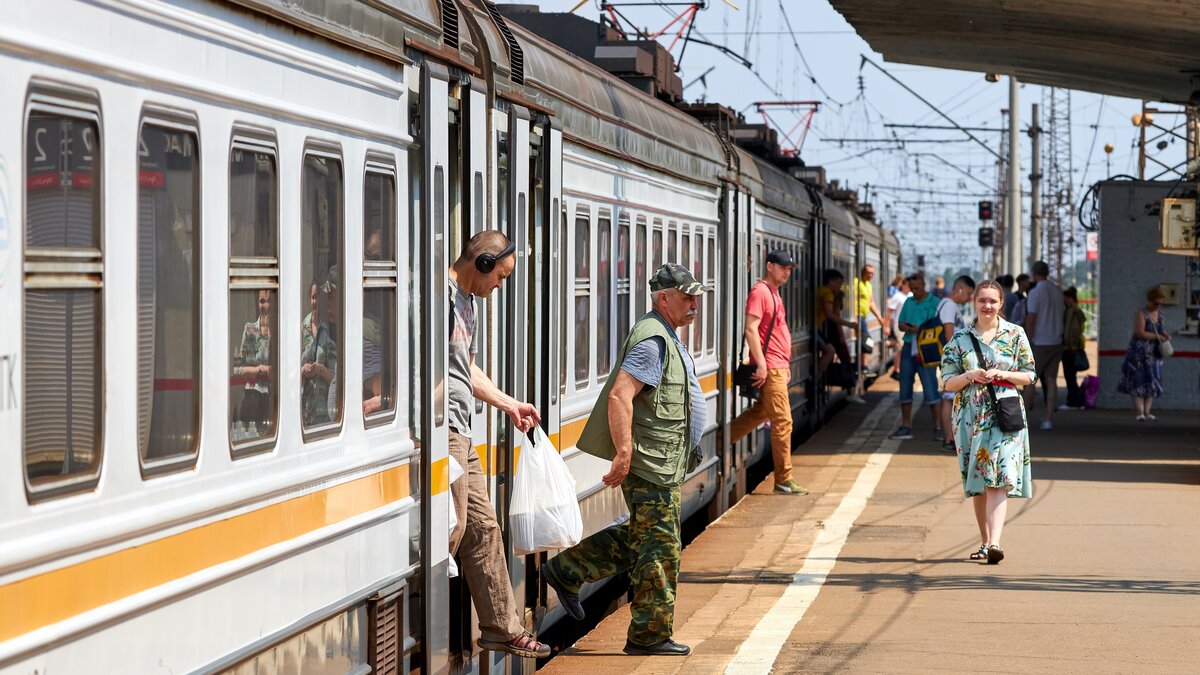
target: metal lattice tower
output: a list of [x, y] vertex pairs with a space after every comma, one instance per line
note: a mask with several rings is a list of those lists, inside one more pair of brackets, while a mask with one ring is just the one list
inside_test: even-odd
[[[1000, 158], [996, 160], [996, 196], [993, 207], [995, 233], [994, 238], [995, 244], [992, 249], [991, 264], [991, 279], [1013, 271], [1005, 269], [1005, 254], [1004, 247], [1007, 217], [1006, 212], [1009, 142], [1009, 133], [1000, 133], [1001, 139], [999, 152]], [[1009, 113], [1008, 109], [1002, 109], [1002, 128], [1007, 129], [1009, 124]]]
[[1062, 88], [1046, 88], [1043, 93], [1043, 108], [1048, 112], [1048, 120], [1044, 129], [1046, 148], [1044, 157], [1045, 175], [1042, 203], [1042, 215], [1045, 259], [1050, 265], [1056, 278], [1064, 282], [1064, 264], [1070, 265], [1070, 269], [1074, 270], [1076, 252], [1075, 241], [1075, 206], [1072, 191], [1071, 102], [1070, 91]]

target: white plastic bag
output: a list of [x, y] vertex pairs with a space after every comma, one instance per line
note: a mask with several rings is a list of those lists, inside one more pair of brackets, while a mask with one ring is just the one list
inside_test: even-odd
[[[448, 456], [449, 462], [448, 461], [449, 472], [449, 481], [451, 485], [464, 476], [465, 471], [453, 456]], [[452, 534], [457, 526], [458, 521], [453, 497], [451, 496], [449, 512], [449, 533]], [[448, 555], [448, 577], [451, 578], [457, 577], [459, 573], [456, 562], [453, 555]]]
[[535, 426], [521, 448], [514, 479], [510, 515], [510, 529], [513, 546], [516, 554], [527, 554], [573, 546], [581, 540], [583, 531], [581, 514], [576, 494], [575, 482], [565, 463], [540, 426]]

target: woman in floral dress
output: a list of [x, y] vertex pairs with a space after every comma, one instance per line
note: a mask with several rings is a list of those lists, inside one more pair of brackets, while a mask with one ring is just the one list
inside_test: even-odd
[[[997, 564], [1004, 556], [1000, 541], [1006, 514], [1008, 497], [1027, 498], [1032, 496], [1031, 472], [1027, 427], [1009, 434], [1000, 429], [987, 387], [993, 387], [998, 398], [1012, 396], [1021, 400], [1015, 387], [1032, 385], [1036, 379], [1031, 347], [1022, 328], [1001, 318], [1003, 291], [995, 281], [987, 280], [977, 286], [973, 300], [977, 318], [970, 328], [957, 332], [945, 346], [942, 362], [942, 379], [947, 392], [957, 392], [953, 406], [956, 445], [966, 496], [972, 498], [982, 543], [971, 559]], [[972, 336], [978, 341], [983, 360], [977, 356]]]
[[1117, 388], [1118, 392], [1132, 396], [1137, 421], [1153, 421], [1157, 419], [1151, 412], [1152, 401], [1163, 394], [1161, 344], [1169, 339], [1162, 322], [1161, 309], [1166, 294], [1156, 286], [1148, 292], [1146, 305], [1138, 310], [1133, 317], [1133, 333], [1122, 366], [1122, 377]]

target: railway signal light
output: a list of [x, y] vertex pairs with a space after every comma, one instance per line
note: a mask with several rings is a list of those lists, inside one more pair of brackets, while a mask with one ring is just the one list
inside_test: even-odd
[[978, 213], [980, 221], [989, 221], [993, 219], [993, 202], [985, 200], [978, 203]]
[[980, 247], [989, 247], [994, 246], [994, 236], [995, 230], [991, 227], [980, 227], [978, 233], [978, 242]]

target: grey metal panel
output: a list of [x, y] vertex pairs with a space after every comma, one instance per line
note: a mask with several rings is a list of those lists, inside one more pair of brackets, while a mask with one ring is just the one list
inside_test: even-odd
[[952, 3], [933, 0], [834, 0], [830, 2], [869, 44], [889, 61], [968, 71], [1014, 74], [1022, 81], [1140, 99], [1185, 102], [1194, 97], [1197, 86], [1194, 73], [1200, 72], [1200, 7], [1194, 1], [1128, 0], [1076, 0], [1068, 2], [1046, 2], [1039, 0], [964, 0]]

